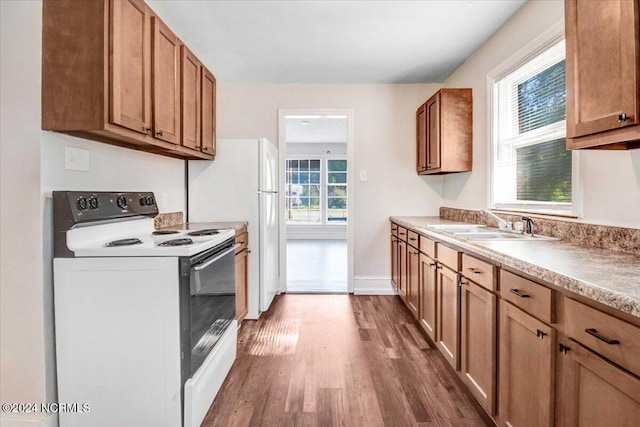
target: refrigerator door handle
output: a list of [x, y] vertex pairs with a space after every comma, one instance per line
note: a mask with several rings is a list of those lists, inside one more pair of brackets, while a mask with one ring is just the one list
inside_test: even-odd
[[279, 191], [271, 190], [258, 190], [258, 194], [277, 194], [278, 192]]

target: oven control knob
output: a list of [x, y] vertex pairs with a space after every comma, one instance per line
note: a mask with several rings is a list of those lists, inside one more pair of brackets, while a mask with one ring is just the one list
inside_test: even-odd
[[140, 197], [139, 202], [141, 206], [146, 206], [147, 204], [146, 198], [143, 196], [144, 197]]
[[148, 196], [147, 195], [146, 200], [147, 205], [152, 206], [154, 205], [154, 200], [152, 196]]
[[116, 200], [117, 206], [121, 208], [122, 209], [126, 209], [127, 207], [127, 200], [125, 196], [118, 196]]
[[99, 208], [99, 202], [98, 198], [94, 196], [89, 199], [89, 205], [90, 209], [94, 210]]
[[78, 210], [83, 211], [87, 209], [88, 207], [88, 203], [86, 198], [84, 197], [80, 197], [77, 201], [77, 206]]

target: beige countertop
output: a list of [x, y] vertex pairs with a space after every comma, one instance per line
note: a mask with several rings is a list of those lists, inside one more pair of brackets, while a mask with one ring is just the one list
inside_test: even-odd
[[464, 224], [458, 221], [443, 220], [437, 217], [390, 217], [396, 224], [413, 229], [421, 234], [475, 253], [500, 265], [516, 270], [545, 282], [640, 318], [640, 257], [633, 254], [579, 245], [562, 241], [471, 241], [459, 236], [429, 227], [438, 224]]

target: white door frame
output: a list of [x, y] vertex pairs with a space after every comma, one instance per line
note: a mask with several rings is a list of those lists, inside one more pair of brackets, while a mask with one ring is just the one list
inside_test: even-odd
[[[347, 197], [348, 209], [347, 226], [348, 292], [353, 294], [354, 284], [354, 225], [354, 184], [355, 180], [354, 169], [355, 165], [354, 158], [353, 127], [353, 110], [349, 109], [278, 109], [278, 123], [279, 172], [281, 176], [285, 169], [286, 163], [286, 125], [285, 118], [289, 115], [345, 115], [347, 119]], [[287, 267], [286, 262], [286, 244], [287, 238], [285, 214], [285, 182], [280, 175], [279, 180], [279, 208], [280, 216], [279, 221], [280, 235], [280, 292], [286, 292]]]

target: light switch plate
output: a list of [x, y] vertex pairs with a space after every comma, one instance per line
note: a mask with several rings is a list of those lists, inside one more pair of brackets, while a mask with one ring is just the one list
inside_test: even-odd
[[69, 146], [65, 146], [65, 169], [72, 171], [90, 171], [90, 154], [88, 150]]
[[360, 170], [360, 181], [367, 181], [367, 170]]

